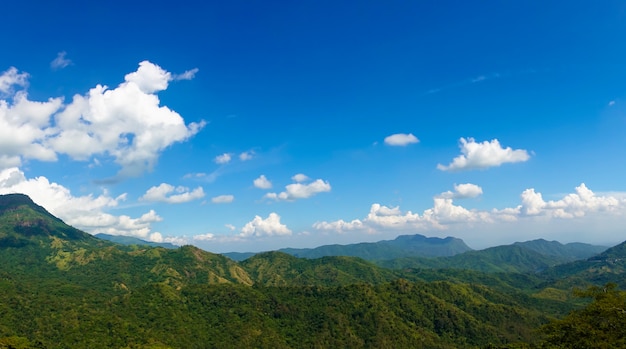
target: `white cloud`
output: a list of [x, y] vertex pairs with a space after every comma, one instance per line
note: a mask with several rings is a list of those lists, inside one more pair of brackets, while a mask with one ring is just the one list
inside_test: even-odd
[[154, 186], [147, 190], [147, 192], [138, 200], [152, 202], [163, 202], [175, 204], [187, 202], [202, 198], [205, 195], [202, 187], [198, 187], [190, 192], [189, 188], [181, 186], [175, 187], [166, 183], [162, 183], [158, 186]]
[[210, 233], [205, 233], [207, 234], [201, 234], [193, 236], [193, 240], [204, 241], [212, 240], [215, 239], [215, 235]]
[[24, 72], [20, 73], [15, 67], [10, 67], [7, 71], [3, 72], [0, 76], [0, 96], [5, 95], [9, 95], [13, 93], [13, 87], [16, 86], [22, 87], [26, 87], [29, 74]]
[[473, 198], [482, 195], [483, 192], [481, 187], [477, 185], [469, 183], [454, 185], [455, 190], [454, 192], [448, 191], [441, 194], [440, 193], [440, 197], [447, 198], [456, 199], [469, 198]]
[[226, 229], [227, 228], [231, 231], [237, 230], [236, 229], [236, 227], [234, 225], [230, 224], [225, 224]]
[[186, 71], [181, 74], [174, 74], [172, 78], [172, 80], [178, 81], [183, 80], [191, 80], [196, 77], [195, 76], [199, 70], [198, 68], [194, 68], [190, 70], [188, 70]]
[[64, 51], [58, 53], [56, 58], [50, 63], [51, 68], [55, 70], [62, 69], [72, 64], [72, 61], [68, 59], [65, 57], [67, 53]]
[[[421, 215], [410, 211], [402, 212], [399, 207], [388, 207], [376, 203], [371, 206], [370, 211], [365, 218], [350, 221], [340, 220], [329, 222], [324, 221], [313, 224], [313, 228], [322, 231], [334, 231], [340, 233], [351, 231], [370, 233], [379, 233], [391, 230], [398, 231], [426, 231], [430, 232], [448, 230], [454, 227], [462, 234], [475, 225], [483, 228], [516, 222], [521, 226], [540, 222], [546, 226], [557, 227], [562, 226], [564, 221], [579, 220], [579, 223], [595, 222], [592, 217], [608, 217], [605, 215], [626, 219], [626, 199], [623, 194], [610, 196], [596, 195], [583, 184], [575, 188], [575, 193], [571, 193], [556, 201], [545, 201], [541, 194], [532, 189], [525, 190], [521, 195], [521, 204], [515, 207], [487, 210], [469, 209], [453, 204], [453, 198], [470, 197], [483, 192], [481, 188], [472, 184], [455, 186], [456, 193], [448, 192], [433, 197], [433, 207], [425, 210]], [[508, 225], [507, 230], [512, 230]]]
[[494, 139], [491, 141], [485, 141], [477, 144], [473, 138], [460, 138], [460, 146], [462, 155], [457, 156], [447, 167], [438, 163], [437, 168], [443, 171], [454, 171], [478, 169], [482, 169], [499, 166], [505, 163], [526, 162], [530, 157], [527, 151], [522, 149], [513, 150], [511, 147], [502, 148], [498, 140]]
[[84, 95], [75, 95], [70, 104], [64, 104], [62, 98], [51, 98], [45, 102], [29, 101], [25, 91], [13, 92], [12, 86], [26, 86], [27, 73], [19, 74], [15, 68], [11, 68], [0, 77], [0, 92], [9, 93], [11, 98], [7, 100], [0, 99], [0, 154], [0, 165], [18, 166], [24, 158], [55, 162], [58, 154], [64, 154], [75, 160], [86, 160], [95, 155], [109, 155], [121, 166], [120, 174], [126, 176], [136, 176], [154, 167], [161, 152], [172, 144], [184, 141], [196, 134], [205, 125], [204, 121], [187, 125], [179, 114], [160, 104], [156, 92], [166, 89], [172, 75], [153, 63], [145, 61], [140, 63], [138, 70], [125, 76], [125, 81], [112, 90], [99, 84]]
[[309, 180], [309, 177], [301, 173], [294, 175], [291, 179], [296, 182], [298, 183], [305, 182]]
[[318, 179], [308, 184], [296, 183], [290, 184], [285, 187], [286, 191], [279, 193], [269, 193], [264, 196], [269, 199], [280, 200], [293, 201], [297, 199], [303, 199], [308, 198], [322, 192], [331, 192], [331, 186], [329, 182]]
[[250, 150], [250, 151], [243, 152], [239, 155], [239, 159], [242, 161], [247, 161], [252, 159], [254, 155], [254, 151]]
[[0, 99], [0, 153], [5, 160], [1, 162], [9, 166], [20, 166], [22, 158], [33, 159], [44, 161], [54, 161], [58, 158], [55, 152], [46, 145], [46, 141], [51, 133], [49, 122], [49, 116], [60, 108], [62, 104], [62, 99], [51, 99], [46, 102], [33, 102], [28, 100], [25, 92], [21, 91], [14, 95], [12, 104]]
[[249, 222], [242, 228], [240, 236], [243, 237], [257, 237], [270, 236], [287, 235], [291, 235], [291, 230], [285, 225], [280, 222], [280, 216], [272, 211], [266, 219], [262, 219], [258, 214], [253, 220]]
[[234, 200], [234, 196], [232, 195], [222, 195], [214, 197], [211, 200], [212, 203], [220, 204], [223, 203], [232, 203]]
[[271, 181], [268, 180], [265, 175], [260, 175], [260, 177], [256, 178], [253, 182], [253, 183], [256, 188], [263, 189], [269, 189], [273, 186], [272, 185]]
[[225, 164], [230, 162], [232, 158], [232, 154], [230, 153], [224, 153], [224, 154], [216, 156], [214, 160], [215, 163], [218, 164]]
[[410, 144], [417, 143], [419, 142], [418, 138], [411, 134], [397, 133], [399, 134], [394, 134], [386, 137], [384, 140], [385, 144], [392, 146], [405, 146]]
[[608, 106], [612, 106], [615, 105], [616, 102], [613, 100], [611, 100], [608, 104]]
[[27, 179], [22, 171], [17, 168], [0, 170], [0, 194], [21, 193], [28, 195], [33, 201], [42, 206], [51, 213], [60, 218], [70, 225], [93, 234], [102, 233], [132, 236], [146, 239], [151, 232], [151, 224], [160, 221], [161, 217], [157, 215], [152, 209], [136, 219], [126, 215], [115, 216], [105, 211], [117, 207], [119, 203], [126, 200], [126, 194], [122, 194], [116, 197], [112, 197], [105, 191], [99, 196], [88, 195], [82, 196], [73, 196], [69, 190], [61, 185], [50, 181], [45, 177], [39, 177]]
[[146, 94], [150, 94], [167, 89], [169, 81], [172, 81], [171, 74], [160, 67], [147, 61], [141, 61], [137, 71], [130, 73], [125, 76], [125, 81], [128, 83], [133, 84]]
[[536, 193], [533, 188], [525, 190], [521, 195], [522, 201], [520, 208], [520, 213], [531, 216], [544, 216], [562, 218], [569, 218], [582, 217], [593, 212], [613, 212], [622, 209], [626, 206], [626, 199], [614, 196], [600, 196], [595, 194], [583, 183], [575, 189], [575, 193], [568, 194], [563, 199], [555, 201], [544, 201], [542, 197], [541, 193]]

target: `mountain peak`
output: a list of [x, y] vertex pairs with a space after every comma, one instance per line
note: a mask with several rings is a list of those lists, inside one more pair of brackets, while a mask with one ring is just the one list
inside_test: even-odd
[[44, 209], [33, 202], [31, 198], [27, 195], [19, 193], [14, 193], [10, 194], [0, 195], [0, 214], [3, 214], [5, 211], [15, 209], [20, 206], [25, 205], [34, 208]]
[[0, 195], [0, 247], [5, 246], [9, 246], [16, 247], [23, 246], [43, 237], [53, 238], [54, 237], [66, 240], [80, 240], [95, 239], [90, 235], [66, 224], [60, 219], [51, 214], [44, 208], [38, 205], [27, 195], [17, 193], [13, 194]]

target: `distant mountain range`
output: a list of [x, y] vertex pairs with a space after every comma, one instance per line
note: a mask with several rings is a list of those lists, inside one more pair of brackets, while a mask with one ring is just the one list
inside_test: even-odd
[[[101, 239], [69, 226], [22, 194], [0, 195], [0, 348], [125, 348], [257, 347], [262, 348], [334, 347], [418, 347], [441, 348], [518, 347], [539, 343], [537, 328], [556, 317], [560, 317], [581, 303], [572, 300], [571, 288], [614, 282], [626, 288], [626, 242], [598, 253], [603, 247], [538, 240], [474, 251], [457, 238], [440, 239], [413, 234], [375, 243], [288, 250], [304, 258], [278, 251], [259, 253], [240, 262], [190, 246], [175, 248], [153, 247], [143, 240], [127, 239], [116, 242]], [[316, 256], [329, 253], [343, 253], [349, 256]], [[364, 258], [376, 260], [377, 265]]]
[[487, 272], [517, 272], [521, 273], [530, 272], [534, 273], [544, 271], [551, 267], [573, 261], [592, 257], [604, 251], [607, 247], [578, 243], [562, 244], [558, 242], [540, 239], [526, 242], [518, 242], [511, 245], [505, 245], [492, 247], [481, 250], [471, 251], [448, 257], [425, 258], [421, 257], [409, 257], [375, 261], [378, 265], [389, 268], [399, 269], [414, 268], [422, 268], [441, 269], [445, 268], [466, 269]]
[[[428, 237], [417, 234], [415, 235], [402, 235], [393, 240], [386, 240], [370, 243], [362, 243], [343, 245], [326, 245], [314, 248], [304, 248], [300, 249], [292, 248], [285, 248], [277, 250], [297, 257], [312, 259], [328, 256], [340, 256], [357, 257], [372, 261], [375, 260], [384, 260], [414, 256], [427, 257], [450, 256], [473, 250], [460, 239], [451, 237], [444, 238]], [[242, 261], [256, 254], [254, 253], [242, 253], [232, 252], [223, 254], [234, 260]]]
[[179, 247], [170, 243], [162, 243], [147, 241], [133, 237], [116, 235], [112, 235], [100, 233], [93, 236], [105, 240], [117, 243], [124, 245], [133, 245], [159, 247], [163, 247], [169, 249], [175, 249]]

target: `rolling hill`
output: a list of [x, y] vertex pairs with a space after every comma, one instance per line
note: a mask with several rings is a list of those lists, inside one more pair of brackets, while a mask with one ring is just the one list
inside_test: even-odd
[[[458, 348], [503, 347], [538, 343], [536, 329], [575, 305], [562, 300], [534, 296], [537, 287], [547, 279], [516, 273], [489, 274], [460, 269], [390, 270], [355, 257], [298, 258], [282, 252], [261, 253], [240, 262], [190, 246], [171, 249], [132, 244], [128, 246], [99, 239], [67, 225], [25, 196], [0, 194], [0, 348], [195, 348], [218, 347], [222, 348], [399, 347]], [[550, 260], [532, 260], [541, 254], [519, 246], [488, 251], [488, 258], [474, 251], [446, 258], [453, 259], [468, 254], [466, 265], [496, 265], [532, 263], [526, 268], [533, 270]], [[598, 257], [602, 263], [618, 263], [625, 247], [617, 246]]]

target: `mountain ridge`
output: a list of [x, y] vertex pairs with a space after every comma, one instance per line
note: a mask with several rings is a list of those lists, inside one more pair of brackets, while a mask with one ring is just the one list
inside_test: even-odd
[[[341, 256], [356, 257], [371, 261], [385, 259], [390, 259], [414, 256], [429, 257], [446, 256], [450, 256], [473, 250], [461, 239], [453, 237], [440, 238], [436, 237], [429, 237], [419, 234], [413, 235], [400, 235], [392, 240], [383, 240], [375, 242], [364, 242], [344, 245], [336, 244], [324, 245], [312, 248], [282, 248], [275, 251], [286, 253], [301, 258], [313, 259], [330, 256]], [[242, 261], [255, 255], [256, 253], [246, 253], [231, 252], [223, 254], [235, 260]]]
[[[329, 256], [313, 259], [299, 258], [277, 251], [258, 254], [241, 262], [188, 245], [175, 249], [137, 245], [126, 246], [99, 239], [69, 226], [22, 197], [0, 197], [0, 236], [10, 236], [27, 241], [21, 246], [0, 245], [0, 346], [8, 341], [25, 339], [21, 348], [55, 348], [78, 347], [101, 348], [257, 347], [262, 348], [329, 347], [395, 347], [474, 348], [537, 342], [535, 329], [556, 316], [561, 316], [574, 306], [567, 298], [557, 298], [568, 290], [565, 284], [550, 283], [535, 274], [507, 273], [489, 274], [468, 270], [403, 269], [391, 270], [357, 257]], [[492, 249], [502, 265], [518, 255], [506, 256], [509, 250], [524, 251], [521, 256], [538, 258], [538, 252], [516, 245]], [[603, 254], [600, 259], [614, 263], [626, 249], [623, 245]], [[469, 251], [470, 256], [481, 251]], [[570, 281], [580, 283], [580, 277]], [[460, 254], [446, 258], [460, 258]]]

